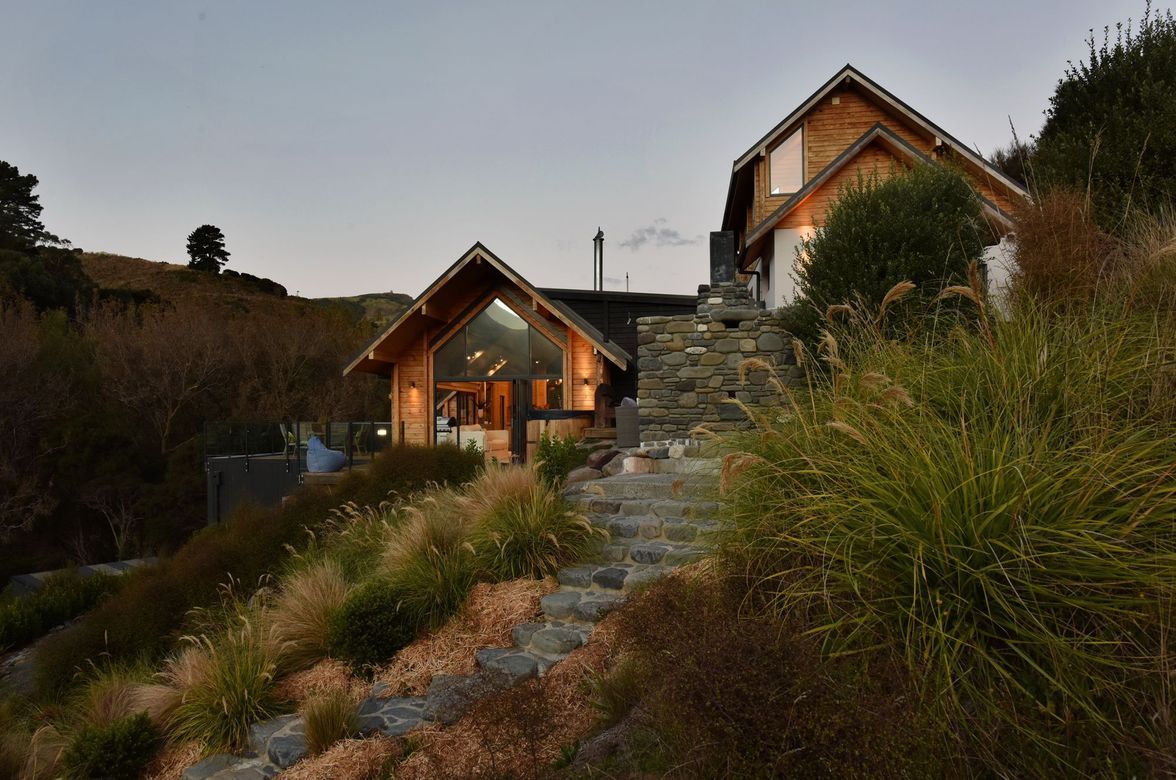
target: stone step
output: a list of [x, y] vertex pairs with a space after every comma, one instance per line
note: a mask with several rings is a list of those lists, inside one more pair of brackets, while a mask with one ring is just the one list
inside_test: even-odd
[[475, 652], [475, 660], [479, 668], [496, 676], [505, 687], [512, 687], [532, 678], [543, 675], [556, 661], [525, 650], [513, 648], [483, 648]]
[[589, 624], [596, 623], [623, 603], [623, 596], [611, 593], [562, 589], [544, 597], [539, 604], [543, 614], [552, 621], [576, 622]]
[[562, 569], [556, 574], [562, 589], [585, 592], [621, 594], [659, 579], [669, 573], [670, 567], [659, 564], [616, 563], [604, 565], [600, 564], [584, 564]]
[[694, 520], [677, 517], [663, 517], [655, 515], [643, 515], [623, 516], [593, 516], [592, 524], [609, 531], [609, 540], [601, 543], [601, 547], [628, 539], [635, 539], [651, 541], [657, 540], [676, 543], [692, 542], [702, 538], [716, 527], [716, 522], [707, 520]]
[[600, 557], [603, 563], [662, 564], [673, 567], [684, 565], [700, 558], [704, 553], [702, 548], [692, 544], [668, 541], [661, 537], [651, 540], [638, 537], [615, 539], [601, 549]]
[[701, 478], [697, 475], [684, 476], [672, 474], [625, 474], [583, 483], [579, 492], [581, 496], [595, 496], [617, 499], [663, 499], [702, 498], [707, 496], [711, 489], [711, 480]]
[[713, 517], [720, 507], [717, 502], [705, 500], [696, 500], [633, 498], [607, 498], [597, 495], [573, 495], [569, 500], [574, 510], [585, 513], [612, 516], [619, 515], [652, 515], [690, 519], [704, 519]]
[[586, 643], [592, 626], [557, 620], [519, 624], [512, 629], [512, 637], [516, 647], [554, 662], [561, 660], [573, 651]]
[[672, 458], [653, 460], [654, 473], [662, 474], [717, 476], [721, 473], [722, 461], [717, 458], [696, 457], [698, 458]]

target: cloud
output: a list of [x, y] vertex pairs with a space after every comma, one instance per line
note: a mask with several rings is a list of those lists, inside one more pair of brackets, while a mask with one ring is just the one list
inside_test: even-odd
[[692, 237], [685, 236], [678, 230], [668, 227], [664, 218], [659, 218], [654, 220], [652, 224], [639, 228], [632, 233], [630, 237], [620, 242], [620, 246], [636, 251], [647, 244], [651, 244], [656, 247], [672, 247], [698, 244], [704, 236], [700, 235]]

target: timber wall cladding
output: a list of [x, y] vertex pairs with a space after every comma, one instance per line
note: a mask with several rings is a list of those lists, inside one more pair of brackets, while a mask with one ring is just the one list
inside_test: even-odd
[[[591, 344], [573, 331], [569, 333], [569, 345], [571, 369], [568, 380], [571, 385], [571, 408], [577, 410], [593, 410], [595, 406], [595, 396], [598, 380], [596, 363], [597, 359]], [[585, 378], [589, 379], [589, 384], [584, 383]]]
[[[856, 88], [849, 86], [836, 90], [826, 97], [803, 118], [804, 132], [805, 182], [810, 180], [873, 126], [880, 123], [925, 154], [932, 156], [935, 139], [910, 127], [861, 94]], [[787, 195], [770, 195], [769, 166], [768, 156], [762, 156], [754, 164], [753, 203], [748, 211], [746, 228], [749, 233], [788, 199]], [[838, 182], [831, 181], [822, 187], [822, 192], [833, 185], [818, 208], [810, 205], [816, 198], [816, 194], [802, 208], [809, 207], [807, 221], [787, 220], [780, 227], [821, 224], [825, 210], [836, 197], [837, 185], [847, 180], [844, 169], [836, 178]], [[1016, 207], [1002, 187], [978, 177], [969, 169], [966, 176], [977, 191], [1004, 211], [1011, 212]], [[848, 166], [849, 180], [856, 179], [857, 168], [876, 168], [880, 160], [877, 148], [870, 156], [860, 155]], [[888, 172], [891, 155], [883, 151], [888, 159], [881, 170]]]

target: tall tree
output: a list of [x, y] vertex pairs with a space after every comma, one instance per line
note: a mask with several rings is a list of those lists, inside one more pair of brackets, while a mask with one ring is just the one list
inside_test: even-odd
[[225, 246], [225, 237], [222, 231], [213, 225], [206, 224], [197, 228], [187, 237], [187, 250], [190, 258], [189, 267], [198, 270], [219, 273], [222, 266], [226, 264], [230, 255]]
[[67, 243], [46, 231], [40, 219], [42, 208], [38, 196], [33, 191], [39, 183], [37, 178], [31, 174], [22, 175], [18, 168], [0, 159], [0, 249], [21, 252], [32, 252], [38, 245], [45, 244], [53, 245]]
[[1106, 27], [1101, 45], [1090, 35], [1088, 60], [1068, 67], [1051, 98], [1044, 125], [1037, 140], [1033, 166], [1042, 183], [1090, 192], [1099, 226], [1115, 232], [1133, 209], [1155, 210], [1170, 205], [1176, 192], [1176, 22], [1171, 13], [1153, 13], [1149, 3], [1138, 29], [1118, 24], [1114, 37]]

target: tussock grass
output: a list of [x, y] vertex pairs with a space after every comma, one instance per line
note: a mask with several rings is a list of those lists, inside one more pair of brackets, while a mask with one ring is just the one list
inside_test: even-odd
[[356, 702], [347, 692], [335, 690], [318, 695], [306, 701], [300, 711], [304, 720], [306, 741], [310, 755], [317, 756], [339, 741], [357, 736], [359, 732], [359, 726]]
[[166, 718], [171, 736], [175, 741], [198, 741], [210, 750], [228, 750], [240, 748], [246, 743], [250, 725], [278, 714], [278, 704], [272, 692], [282, 649], [272, 633], [263, 629], [256, 615], [242, 614], [236, 625], [219, 636], [186, 637], [190, 645], [164, 672], [165, 680], [180, 696]]
[[[1090, 770], [1094, 765], [1136, 768], [1127, 746], [1160, 754], [1171, 737], [1168, 680], [1174, 659], [1167, 638], [1176, 584], [1176, 394], [1172, 393], [1176, 324], [1171, 308], [1140, 307], [1129, 289], [1061, 306], [1022, 293], [1008, 321], [988, 314], [976, 279], [971, 286], [948, 293], [971, 300], [978, 313], [975, 325], [930, 323], [925, 334], [899, 342], [883, 338], [879, 313], [856, 305], [828, 324], [818, 353], [807, 360], [825, 371], [804, 390], [783, 395], [780, 407], [757, 412], [758, 430], [744, 438], [739, 478], [730, 480], [720, 554], [744, 578], [754, 601], [783, 617], [802, 619], [832, 657], [890, 648], [904, 659], [959, 733], [997, 771]], [[1023, 740], [1023, 752], [996, 748], [1005, 739]]]
[[384, 560], [389, 583], [398, 594], [401, 614], [415, 626], [437, 628], [458, 610], [476, 581], [476, 575], [467, 542], [468, 518], [455, 506], [454, 495], [447, 491], [432, 491], [401, 511], [400, 524], [390, 534]]
[[325, 657], [328, 653], [327, 642], [330, 618], [342, 605], [347, 595], [348, 585], [339, 567], [329, 560], [313, 564], [293, 573], [284, 579], [267, 615], [276, 639], [283, 647], [282, 660], [283, 667], [290, 670], [304, 669]]

